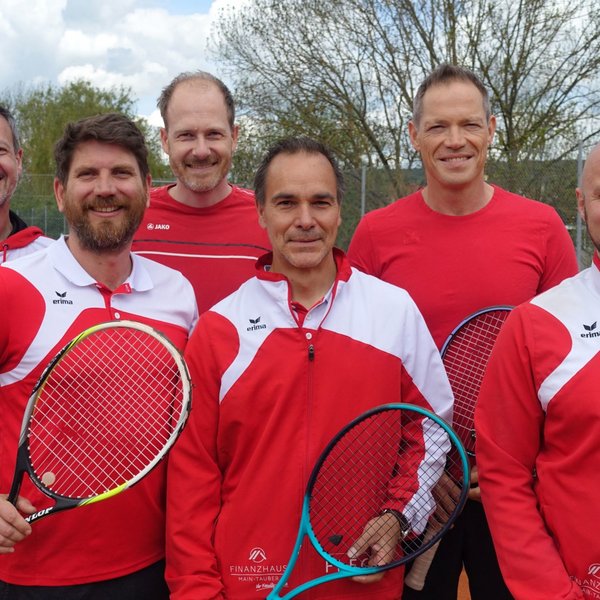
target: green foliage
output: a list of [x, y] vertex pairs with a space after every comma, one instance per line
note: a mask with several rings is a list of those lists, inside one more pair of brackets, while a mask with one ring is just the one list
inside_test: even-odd
[[51, 219], [43, 217], [49, 235], [56, 237], [63, 229], [63, 217], [57, 217], [54, 209], [53, 176], [55, 169], [53, 155], [54, 144], [62, 135], [66, 124], [84, 117], [111, 112], [119, 112], [134, 120], [145, 135], [148, 148], [150, 170], [155, 179], [171, 178], [170, 166], [163, 160], [158, 130], [136, 116], [134, 100], [129, 89], [122, 87], [103, 90], [95, 87], [88, 81], [74, 81], [62, 87], [48, 84], [28, 88], [20, 86], [13, 90], [5, 91], [0, 98], [0, 102], [8, 106], [17, 119], [23, 150], [24, 173], [11, 204], [28, 220], [32, 211], [42, 210], [45, 215], [50, 213]]
[[135, 99], [132, 98], [130, 89], [121, 87], [104, 90], [93, 86], [90, 82], [78, 80], [61, 87], [49, 84], [28, 88], [21, 87], [14, 91], [6, 93], [0, 100], [8, 104], [12, 109], [18, 122], [22, 145], [24, 149], [24, 171], [34, 174], [45, 174], [54, 173], [53, 148], [55, 143], [61, 136], [67, 123], [89, 116], [111, 112], [121, 113], [134, 120], [145, 134], [149, 148], [149, 161], [153, 175], [160, 178], [170, 175], [169, 168], [162, 159], [158, 134], [145, 120], [137, 117], [135, 113]]

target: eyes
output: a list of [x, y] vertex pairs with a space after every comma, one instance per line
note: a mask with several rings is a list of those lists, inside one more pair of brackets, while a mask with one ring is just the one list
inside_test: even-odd
[[[449, 125], [444, 124], [440, 123], [439, 124], [435, 123], [426, 127], [426, 132], [434, 134], [440, 134], [445, 133], [449, 129]], [[484, 124], [477, 122], [467, 122], [459, 126], [468, 132], [478, 132], [484, 130]]]
[[[286, 209], [292, 209], [302, 204], [302, 201], [294, 197], [279, 197], [274, 199], [273, 203], [275, 207], [285, 210]], [[336, 199], [330, 196], [324, 196], [322, 197], [315, 197], [308, 200], [310, 207], [319, 208], [328, 208], [337, 204]]]
[[[212, 130], [203, 134], [204, 139], [208, 141], [218, 141], [222, 140], [226, 138], [225, 132], [218, 130]], [[176, 134], [175, 139], [184, 142], [194, 141], [199, 137], [196, 133], [192, 131], [181, 131]]]

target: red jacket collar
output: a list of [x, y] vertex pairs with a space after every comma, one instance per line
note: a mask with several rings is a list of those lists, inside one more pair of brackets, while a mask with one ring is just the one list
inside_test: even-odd
[[[256, 262], [256, 274], [259, 279], [270, 281], [288, 281], [287, 277], [283, 274], [271, 272], [269, 269], [273, 259], [273, 253], [270, 252], [260, 257]], [[332, 249], [333, 255], [337, 270], [335, 284], [341, 281], [348, 281], [351, 275], [351, 266], [344, 252], [336, 247]]]

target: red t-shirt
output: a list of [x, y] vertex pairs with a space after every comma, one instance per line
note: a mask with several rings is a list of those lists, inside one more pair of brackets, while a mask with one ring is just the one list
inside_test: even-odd
[[151, 202], [133, 242], [133, 251], [179, 271], [191, 282], [194, 288], [200, 314], [234, 291], [245, 281], [254, 275], [254, 264], [261, 255], [270, 250], [270, 245], [266, 231], [259, 226], [253, 192], [233, 186], [230, 195], [215, 205], [205, 208], [192, 207], [181, 203], [172, 198], [168, 191], [172, 185], [153, 189], [151, 193]]
[[357, 227], [348, 252], [351, 263], [358, 268], [407, 290], [421, 311], [436, 343], [440, 347], [454, 328], [474, 311], [494, 305], [519, 305], [578, 272], [576, 257], [572, 241], [561, 219], [552, 207], [494, 187], [493, 197], [485, 207], [474, 213], [462, 216], [452, 216], [439, 213], [428, 207], [419, 191], [388, 206], [366, 214]]

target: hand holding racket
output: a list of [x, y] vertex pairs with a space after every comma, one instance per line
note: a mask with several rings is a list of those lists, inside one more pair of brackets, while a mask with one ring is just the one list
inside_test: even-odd
[[[453, 415], [453, 427], [460, 438], [469, 456], [475, 456], [475, 439], [474, 416], [476, 402], [488, 361], [498, 334], [512, 307], [508, 306], [494, 306], [476, 312], [465, 319], [454, 329], [444, 344], [441, 351], [443, 361], [454, 396]], [[418, 558], [405, 578], [405, 584], [415, 590], [423, 589], [426, 576], [437, 550], [437, 544]], [[426, 536], [435, 534], [428, 532]]]
[[[269, 600], [290, 599], [319, 584], [343, 578], [377, 574], [405, 563], [435, 543], [449, 528], [466, 501], [469, 478], [468, 458], [456, 434], [441, 418], [419, 407], [405, 404], [392, 404], [379, 407], [360, 416], [339, 432], [323, 451], [310, 476], [304, 498], [299, 533], [287, 568], [269, 596]], [[294, 568], [305, 537], [325, 560], [338, 570], [299, 585], [284, 596], [280, 596]], [[434, 491], [443, 474], [449, 470], [463, 474], [455, 481], [460, 492], [456, 501]], [[433, 515], [441, 521], [437, 534], [425, 543], [422, 535]], [[439, 510], [442, 495], [445, 510]]]
[[55, 501], [54, 505], [27, 516], [24, 520], [31, 522], [62, 510], [92, 503], [114, 496], [138, 482], [154, 468], [166, 454], [183, 428], [190, 408], [191, 384], [187, 368], [177, 348], [164, 336], [145, 324], [129, 321], [104, 323], [87, 329], [66, 345], [49, 364], [36, 384], [28, 402], [22, 423], [15, 472], [8, 500], [15, 505], [25, 472], [41, 491]]

